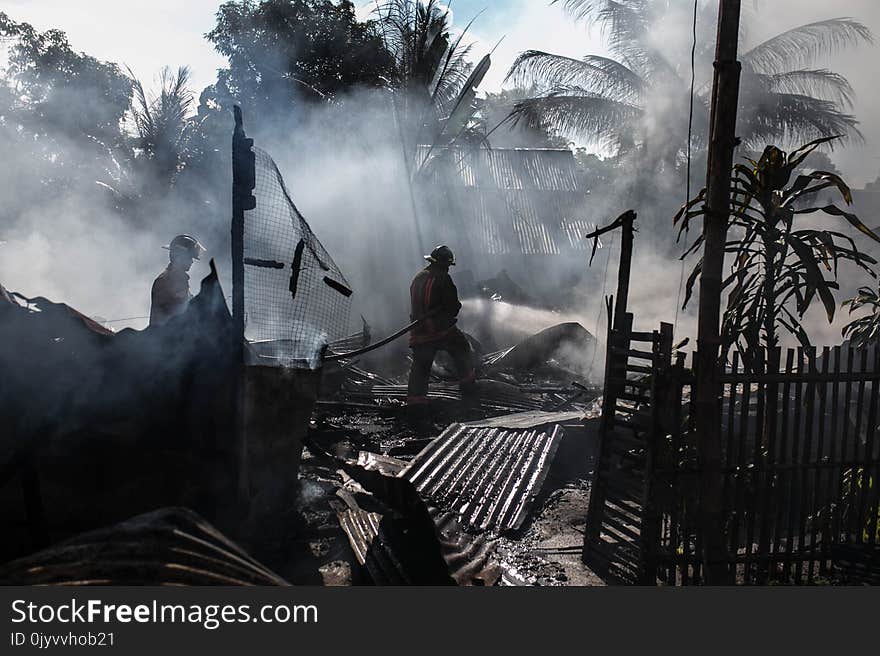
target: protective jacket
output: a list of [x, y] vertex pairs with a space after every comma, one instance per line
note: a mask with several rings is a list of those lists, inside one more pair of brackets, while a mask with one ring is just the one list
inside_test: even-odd
[[184, 271], [170, 265], [157, 277], [152, 286], [151, 297], [150, 326], [161, 325], [169, 319], [183, 311], [192, 297], [189, 286], [189, 275]]
[[421, 344], [445, 339], [454, 329], [461, 306], [456, 287], [447, 271], [438, 266], [430, 265], [418, 273], [413, 280], [410, 288], [411, 302], [411, 320], [415, 321], [434, 311], [437, 311], [411, 332], [410, 344]]

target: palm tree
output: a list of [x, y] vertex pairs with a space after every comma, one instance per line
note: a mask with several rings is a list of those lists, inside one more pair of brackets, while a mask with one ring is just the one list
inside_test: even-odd
[[401, 92], [395, 105], [399, 120], [407, 126], [407, 131], [416, 136], [413, 145], [445, 146], [469, 140], [477, 134], [472, 125], [477, 107], [475, 101], [476, 89], [488, 71], [491, 61], [487, 54], [475, 67], [470, 60], [471, 45], [463, 42], [473, 20], [456, 36], [452, 35], [450, 11], [436, 0], [388, 0], [376, 8], [386, 49], [391, 53], [395, 64], [395, 77], [390, 86]]
[[[514, 63], [507, 77], [519, 86], [540, 83], [546, 92], [517, 104], [510, 118], [532, 125], [549, 125], [563, 134], [594, 140], [620, 153], [638, 149], [665, 163], [676, 164], [687, 144], [687, 120], [690, 97], [690, 62], [673, 62], [655, 30], [688, 21], [693, 7], [691, 0], [558, 0], [578, 19], [600, 27], [612, 57], [589, 55], [580, 60], [538, 51], [525, 51]], [[741, 55], [742, 71], [738, 134], [745, 146], [760, 152], [767, 142], [787, 144], [838, 135], [861, 139], [852, 110], [853, 88], [839, 73], [815, 67], [816, 59], [848, 47], [874, 42], [869, 28], [851, 18], [836, 18], [797, 27], [758, 44]], [[696, 85], [693, 144], [696, 148], [706, 143], [711, 88], [708, 82]], [[707, 29], [697, 41], [696, 62], [711, 61], [714, 41], [708, 29], [714, 25], [712, 3], [701, 2], [699, 23]]]
[[175, 72], [165, 66], [158, 75], [158, 91], [150, 95], [129, 68], [132, 94], [128, 124], [128, 143], [121, 153], [110, 153], [113, 166], [106, 171], [106, 180], [96, 180], [98, 185], [108, 191], [118, 210], [126, 214], [135, 214], [147, 198], [162, 198], [174, 186], [180, 173], [197, 155], [191, 144], [204, 118], [193, 114], [195, 100], [188, 86], [190, 69], [182, 65]]
[[141, 82], [132, 76], [133, 98], [131, 112], [135, 146], [139, 156], [148, 160], [150, 174], [160, 183], [170, 186], [186, 163], [188, 152], [188, 144], [193, 132], [195, 125], [190, 115], [194, 107], [194, 97], [188, 86], [191, 72], [187, 66], [180, 66], [175, 73], [168, 67], [163, 68], [159, 75], [159, 89], [157, 94], [147, 95]]

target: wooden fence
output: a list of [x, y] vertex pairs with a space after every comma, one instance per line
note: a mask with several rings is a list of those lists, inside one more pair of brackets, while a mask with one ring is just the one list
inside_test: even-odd
[[[880, 441], [877, 431], [880, 384], [880, 349], [858, 351], [827, 346], [819, 353], [812, 349], [773, 350], [767, 361], [746, 368], [736, 355], [722, 376], [723, 511], [729, 581], [742, 584], [807, 584], [827, 581], [862, 582], [876, 578], [880, 530], [878, 504]], [[700, 583], [702, 564], [698, 527], [700, 504], [700, 471], [688, 408], [693, 376], [681, 363], [657, 374], [655, 385], [661, 385], [669, 392], [671, 424], [652, 433], [647, 443], [646, 502], [641, 524], [652, 529], [642, 540], [646, 583], [655, 571], [659, 580], [673, 586]]]
[[[669, 403], [665, 372], [671, 367], [672, 325], [663, 323], [659, 331], [641, 333], [632, 331], [633, 315], [624, 312], [615, 328], [609, 328], [599, 452], [590, 498], [585, 534], [584, 559], [596, 572], [610, 580], [623, 583], [654, 582], [656, 566], [649, 557], [656, 552], [657, 532], [656, 513], [648, 511], [652, 503], [648, 477], [652, 467], [649, 437], [662, 431], [664, 410], [675, 405]], [[609, 304], [608, 313], [611, 325], [612, 308]]]
[[[877, 434], [880, 397], [880, 348], [860, 351], [836, 348], [773, 350], [766, 361], [744, 366], [736, 354], [721, 376], [723, 511], [728, 581], [740, 584], [788, 584], [880, 582], [880, 438]], [[672, 362], [670, 325], [648, 334], [632, 332], [632, 316], [627, 314], [609, 334], [599, 455], [585, 531], [584, 561], [609, 580], [625, 583], [681, 585], [701, 584], [703, 563], [700, 541], [701, 475], [689, 406], [695, 377], [682, 358]]]

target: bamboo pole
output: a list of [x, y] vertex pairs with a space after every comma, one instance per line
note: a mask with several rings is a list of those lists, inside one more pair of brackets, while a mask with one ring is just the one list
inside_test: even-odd
[[735, 134], [741, 65], [737, 60], [741, 0], [720, 0], [716, 54], [711, 111], [707, 179], [707, 205], [703, 229], [705, 243], [699, 297], [697, 385], [695, 404], [695, 422], [702, 473], [700, 527], [705, 584], [728, 584], [730, 572], [726, 564], [722, 518], [723, 480], [721, 474], [721, 390], [718, 377], [720, 338], [719, 332], [722, 276], [730, 205], [730, 181], [734, 150], [737, 144]]

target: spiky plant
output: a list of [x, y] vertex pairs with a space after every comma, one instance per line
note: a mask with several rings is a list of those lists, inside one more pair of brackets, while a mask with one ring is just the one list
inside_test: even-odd
[[158, 180], [171, 185], [186, 161], [188, 144], [194, 125], [190, 117], [194, 101], [193, 93], [189, 90], [190, 68], [181, 65], [175, 73], [168, 67], [163, 68], [159, 75], [159, 88], [157, 94], [148, 94], [141, 82], [132, 75], [133, 98], [131, 112], [131, 120], [134, 130], [135, 146], [150, 163], [150, 172]]
[[431, 98], [442, 105], [451, 102], [457, 95], [468, 75], [471, 66], [468, 59], [472, 46], [462, 43], [464, 32], [454, 39], [450, 32], [450, 12], [435, 0], [424, 2], [417, 0], [389, 0], [377, 6], [386, 47], [395, 59], [396, 85]]
[[843, 306], [848, 307], [850, 315], [863, 308], [868, 308], [870, 313], [852, 321], [845, 326], [842, 331], [843, 337], [849, 339], [852, 346], [861, 349], [876, 343], [880, 337], [880, 295], [877, 290], [870, 287], [861, 287], [855, 297], [844, 301]]
[[[848, 206], [853, 202], [850, 189], [838, 175], [825, 171], [816, 171], [791, 178], [811, 152], [832, 138], [817, 139], [788, 154], [774, 146], [768, 146], [759, 160], [748, 159], [734, 167], [728, 239], [725, 250], [731, 257], [731, 272], [721, 286], [728, 296], [722, 323], [722, 356], [726, 358], [732, 348], [738, 349], [747, 367], [758, 368], [768, 352], [779, 344], [779, 330], [790, 332], [805, 348], [810, 346], [809, 336], [801, 323], [803, 316], [817, 298], [823, 305], [830, 323], [835, 315], [838, 266], [841, 261], [851, 262], [872, 277], [876, 277], [871, 267], [876, 261], [860, 251], [852, 238], [839, 231], [801, 227], [798, 216], [820, 212], [843, 219], [864, 235], [880, 243], [880, 238], [860, 221], [857, 216], [832, 204], [816, 206], [808, 202], [823, 190], [837, 191]], [[693, 219], [702, 216], [705, 210], [705, 190], [681, 209], [674, 219], [680, 226], [680, 237], [686, 234]], [[694, 268], [687, 282], [685, 306], [702, 269], [702, 258]], [[703, 236], [698, 236], [683, 258], [697, 252], [703, 244]]]
[[476, 89], [489, 69], [490, 57], [486, 56], [475, 66], [470, 62], [471, 45], [464, 41], [473, 20], [456, 36], [452, 33], [450, 11], [436, 0], [387, 0], [382, 3], [376, 1], [376, 8], [386, 49], [392, 54], [395, 64], [394, 88], [403, 91], [398, 106], [401, 117], [417, 135], [414, 146], [425, 144], [435, 147], [470, 142], [477, 138], [471, 122], [477, 109], [475, 102]]
[[[540, 51], [526, 51], [518, 57], [507, 76], [518, 85], [542, 84], [545, 93], [518, 103], [511, 118], [532, 125], [548, 124], [563, 134], [594, 140], [614, 149], [624, 150], [649, 143], [662, 149], [653, 153], [674, 162], [687, 143], [687, 122], [680, 119], [688, 113], [691, 62], [670, 60], [668, 41], [656, 40], [656, 29], [688, 22], [693, 0], [558, 0], [575, 18], [600, 27], [612, 57], [593, 55], [575, 59]], [[746, 146], [757, 148], [766, 143], [799, 143], [836, 134], [861, 139], [852, 111], [852, 87], [842, 75], [816, 67], [815, 62], [825, 55], [874, 40], [868, 27], [851, 18], [837, 18], [795, 27], [741, 53], [742, 73], [738, 134]], [[696, 86], [694, 146], [706, 143], [711, 87], [708, 74]], [[697, 41], [696, 62], [711, 61], [714, 43], [712, 14], [718, 3], [701, 2], [699, 24], [704, 28]], [[653, 123], [643, 120], [649, 112], [656, 119]]]

